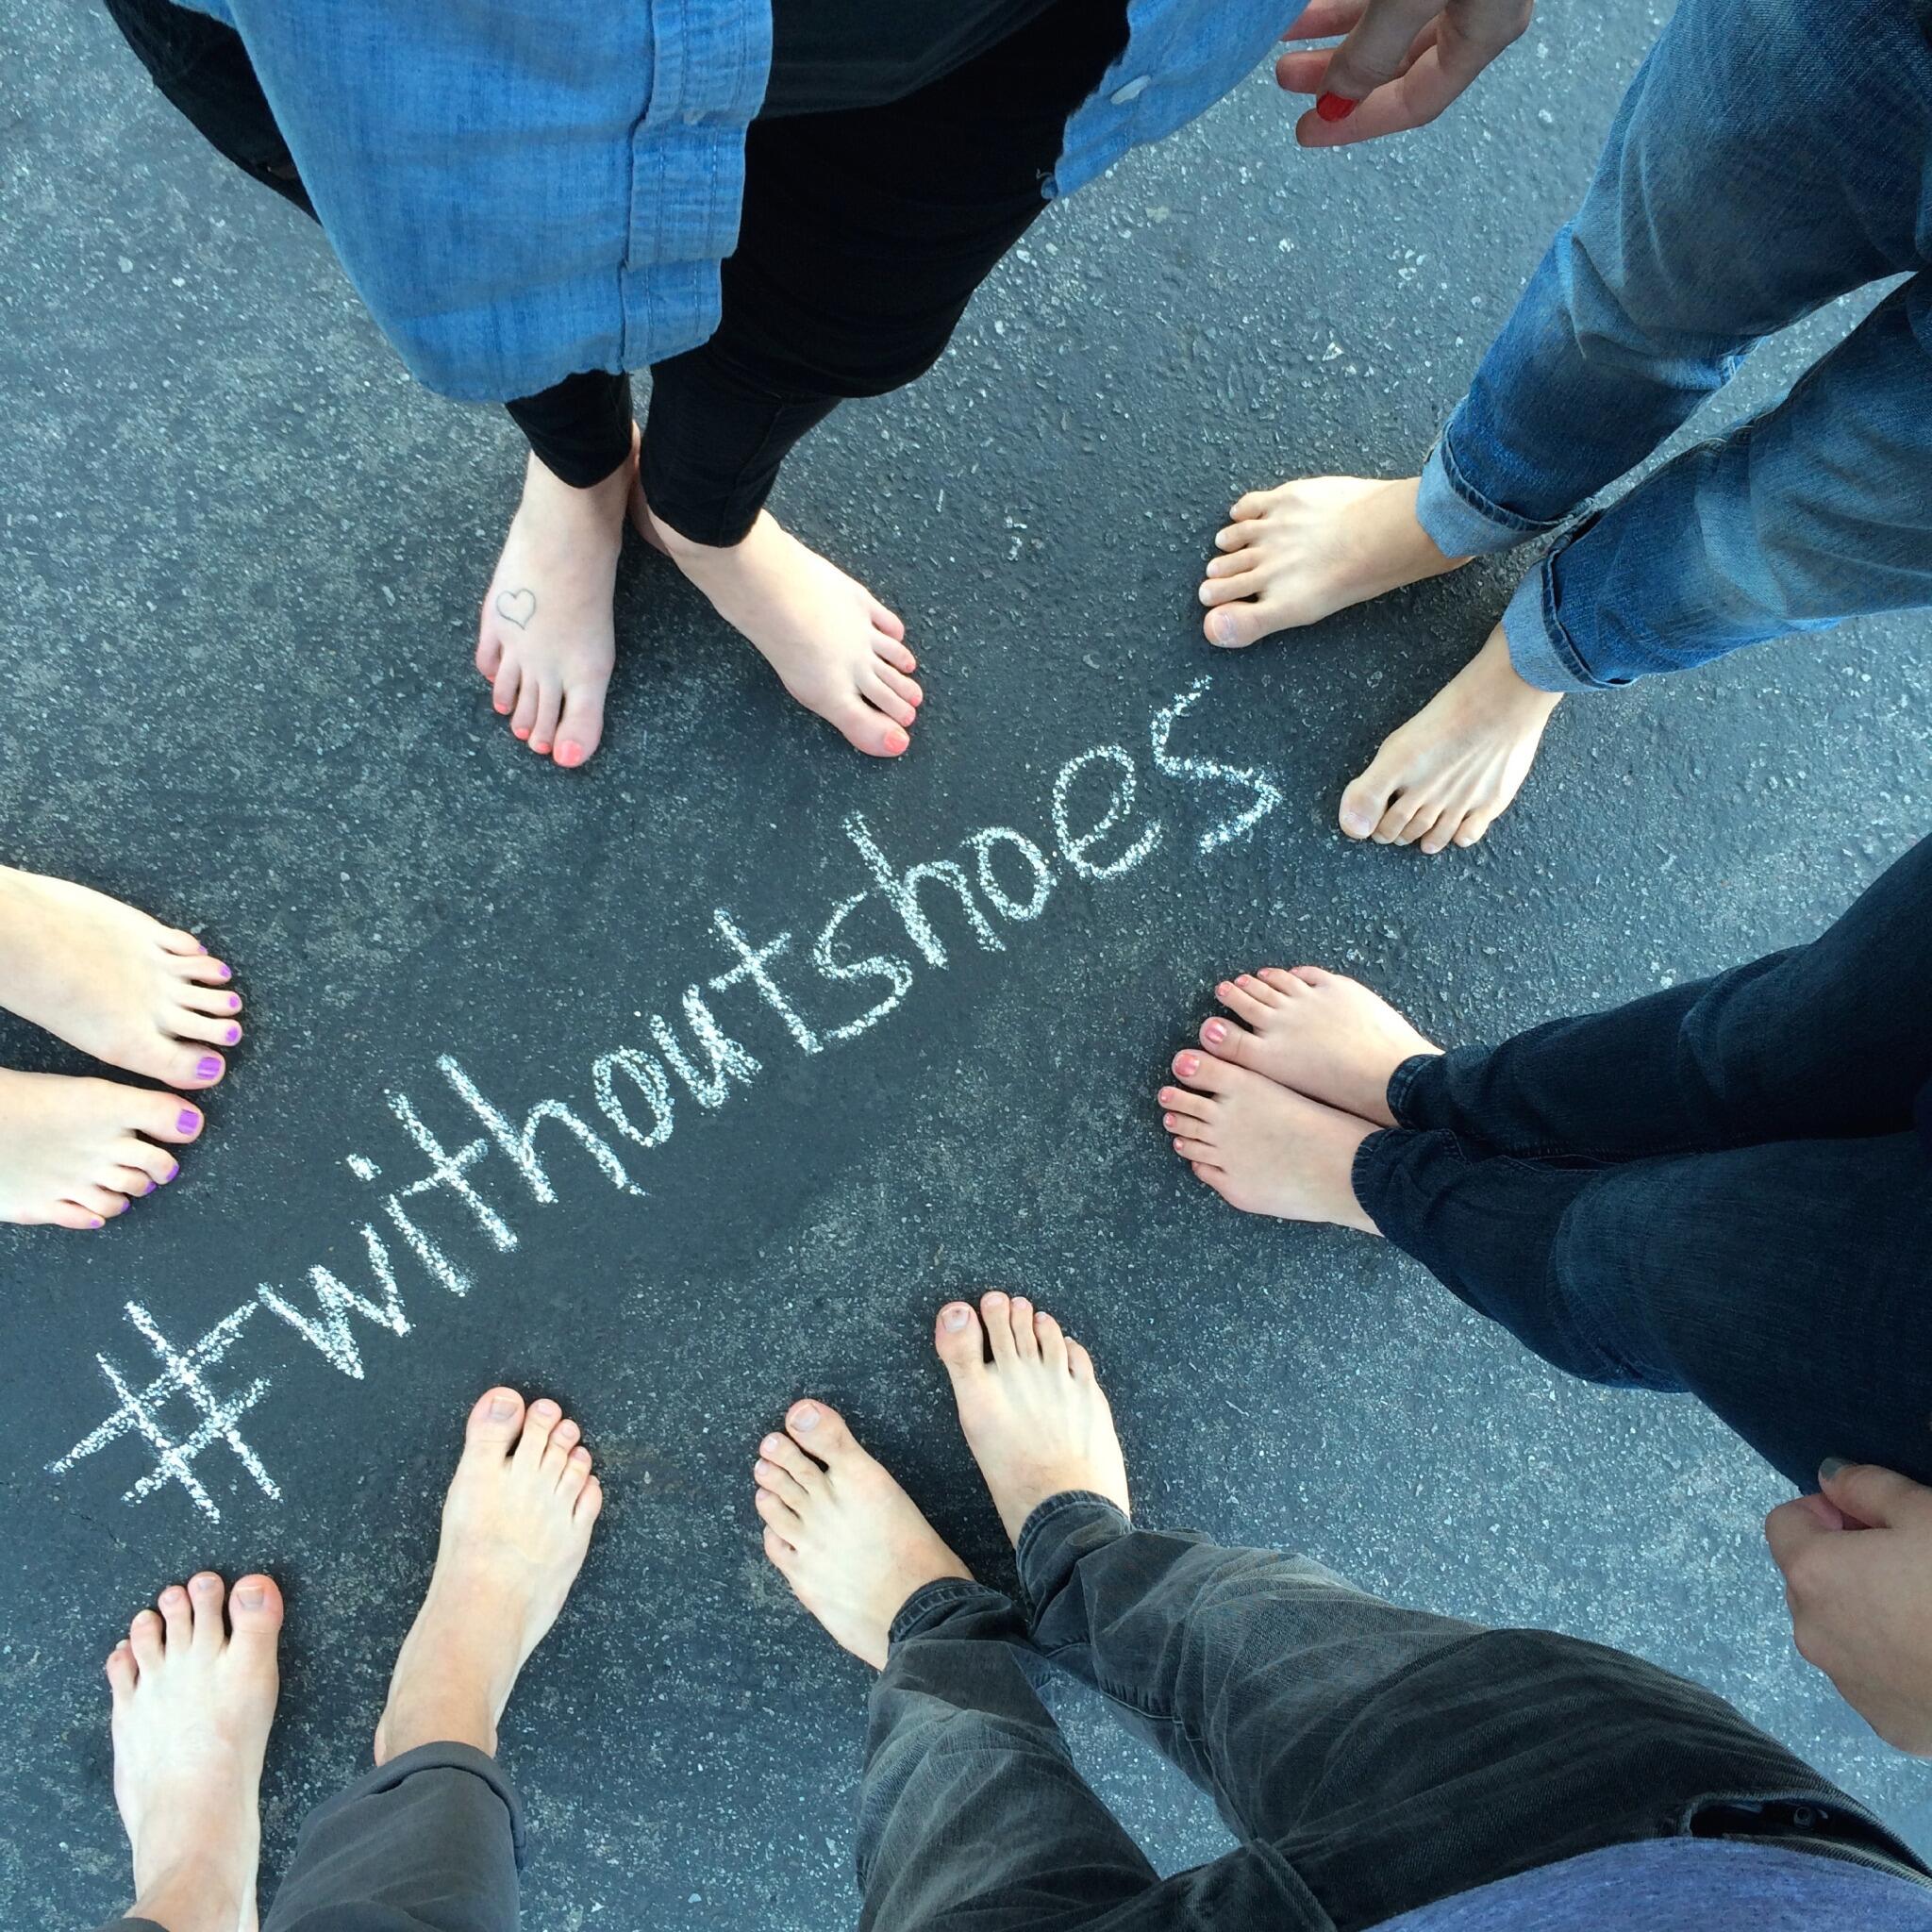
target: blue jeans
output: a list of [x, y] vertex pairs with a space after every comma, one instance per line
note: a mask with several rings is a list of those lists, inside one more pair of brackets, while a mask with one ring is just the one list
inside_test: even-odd
[[1812, 1489], [1823, 1457], [1879, 1463], [1932, 1485], [1932, 1386], [1924, 1341], [1927, 1257], [1932, 1255], [1932, 1153], [1916, 1126], [1932, 1077], [1932, 839], [1908, 851], [1815, 941], [1605, 1012], [1542, 1024], [1494, 1048], [1465, 1047], [1404, 1062], [1387, 1095], [1398, 1127], [1367, 1138], [1356, 1158], [1355, 1193], [1381, 1233], [1554, 1365], [1596, 1382], [1693, 1393], [1801, 1489]]
[[[1194, 1534], [1138, 1529], [1105, 1498], [1070, 1491], [1043, 1501], [1023, 1527], [1015, 1555], [1028, 1610], [982, 1584], [949, 1578], [916, 1591], [894, 1620], [887, 1666], [873, 1693], [860, 1810], [861, 1932], [1357, 1932], [1451, 1893], [1613, 1845], [1683, 1835], [1752, 1837], [1915, 1877], [1925, 1869], [1865, 1810], [1713, 1695], [1627, 1655], [1541, 1630], [1495, 1630], [1377, 1600], [1306, 1557], [1217, 1545]], [[1240, 1845], [1218, 1860], [1162, 1880], [1076, 1772], [1035, 1683], [1056, 1666], [1103, 1692], [1122, 1721], [1209, 1794]]]
[[1502, 621], [1515, 668], [1529, 684], [1555, 691], [1617, 686], [1856, 614], [1932, 604], [1932, 0], [1682, 0], [1624, 98], [1583, 207], [1557, 236], [1427, 462], [1417, 513], [1424, 530], [1450, 556], [1495, 552], [1556, 529], [1655, 450], [1730, 375], [1755, 342], [1842, 294], [1898, 274], [1908, 277], [1769, 411], [1682, 454], [1602, 513], [1574, 525], [1521, 585]]

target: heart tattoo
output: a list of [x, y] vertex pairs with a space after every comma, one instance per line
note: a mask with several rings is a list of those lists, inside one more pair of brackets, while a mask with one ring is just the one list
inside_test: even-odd
[[499, 591], [495, 601], [495, 607], [500, 616], [519, 628], [525, 628], [534, 614], [537, 603], [535, 592], [525, 587], [511, 591]]

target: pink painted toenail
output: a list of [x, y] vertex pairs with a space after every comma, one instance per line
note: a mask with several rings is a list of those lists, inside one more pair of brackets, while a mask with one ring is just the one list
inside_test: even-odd
[[530, 748], [540, 755], [548, 756], [552, 747], [548, 741], [539, 741], [533, 738], [530, 741]]
[[1205, 1039], [1213, 1043], [1221, 1043], [1226, 1036], [1227, 1029], [1224, 1024], [1217, 1020], [1208, 1022], [1204, 1029]]
[[508, 715], [511, 707], [506, 702], [494, 702], [493, 708], [498, 715]]
[[1199, 1061], [1197, 1057], [1190, 1054], [1180, 1056], [1176, 1062], [1176, 1068], [1182, 1077], [1191, 1077], [1198, 1072]]
[[791, 1417], [791, 1425], [799, 1429], [808, 1431], [815, 1427], [821, 1418], [816, 1407], [807, 1404], [799, 1407]]
[[945, 1309], [942, 1319], [945, 1326], [950, 1330], [956, 1331], [965, 1328], [970, 1319], [970, 1311], [962, 1305], [952, 1305]]
[[199, 1126], [199, 1116], [192, 1110], [183, 1109], [177, 1117], [177, 1131], [185, 1134], [192, 1132]]
[[513, 724], [511, 727], [513, 735], [520, 740], [526, 740], [529, 735], [529, 727], [517, 725]]
[[1163, 1126], [1171, 1131], [1176, 1130], [1178, 1124], [1176, 1118], [1172, 1112], [1163, 1116]]
[[565, 741], [557, 747], [556, 760], [558, 764], [567, 768], [575, 767], [583, 761], [585, 754], [581, 745], [572, 741]]

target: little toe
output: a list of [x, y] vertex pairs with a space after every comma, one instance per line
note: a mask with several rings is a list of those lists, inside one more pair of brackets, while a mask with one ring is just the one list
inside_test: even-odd
[[117, 1703], [125, 1698], [134, 1690], [138, 1674], [131, 1647], [126, 1640], [123, 1640], [110, 1652], [105, 1667], [110, 1689]]
[[1258, 976], [1277, 992], [1291, 998], [1296, 996], [1302, 988], [1317, 986], [1328, 976], [1321, 968], [1299, 966], [1291, 970], [1270, 967], [1261, 969]]
[[1036, 1310], [1034, 1325], [1041, 1359], [1048, 1367], [1064, 1372], [1067, 1365], [1067, 1345], [1063, 1330], [1056, 1318], [1046, 1311]]
[[95, 1231], [105, 1227], [106, 1218], [70, 1200], [62, 1200], [51, 1204], [45, 1210], [45, 1223], [76, 1231]]
[[1066, 1346], [1069, 1372], [1077, 1379], [1091, 1381], [1094, 1373], [1091, 1355], [1084, 1345], [1074, 1339], [1067, 1338]]
[[967, 1302], [956, 1301], [947, 1303], [937, 1314], [935, 1325], [935, 1349], [954, 1380], [978, 1374], [985, 1365], [986, 1338], [975, 1310]]
[[503, 1455], [520, 1437], [525, 1418], [525, 1404], [519, 1391], [507, 1387], [496, 1387], [480, 1395], [471, 1410], [465, 1425], [465, 1447]]
[[1453, 835], [1453, 841], [1457, 847], [1468, 848], [1480, 841], [1493, 823], [1496, 813], [1476, 811], [1467, 814]]
[[789, 1435], [774, 1432], [764, 1438], [759, 1446], [760, 1457], [781, 1469], [808, 1493], [815, 1493], [823, 1487], [824, 1472], [822, 1466], [803, 1450]]
[[1010, 1365], [1016, 1358], [1009, 1299], [1002, 1291], [991, 1291], [982, 1296], [980, 1306], [982, 1321], [994, 1363]]
[[184, 929], [161, 927], [158, 932], [158, 941], [162, 949], [170, 954], [181, 957], [203, 956], [206, 950], [201, 941], [193, 934]]
[[785, 1424], [794, 1440], [836, 1474], [841, 1461], [852, 1455], [858, 1447], [842, 1417], [826, 1404], [809, 1400], [794, 1404], [788, 1412]]
[[789, 1575], [791, 1560], [797, 1556], [796, 1547], [767, 1524], [763, 1538], [763, 1547], [767, 1557], [781, 1573]]
[[604, 1503], [604, 1491], [600, 1480], [593, 1474], [587, 1477], [572, 1510], [573, 1521], [587, 1534], [601, 1513]]
[[1270, 491], [1257, 491], [1245, 492], [1231, 508], [1230, 515], [1236, 522], [1248, 521], [1263, 516], [1269, 506]]

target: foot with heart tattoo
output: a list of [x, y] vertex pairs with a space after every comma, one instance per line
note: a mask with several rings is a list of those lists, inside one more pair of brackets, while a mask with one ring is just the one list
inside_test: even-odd
[[494, 709], [510, 720], [510, 731], [535, 752], [566, 768], [581, 765], [601, 741], [605, 697], [614, 664], [613, 590], [636, 456], [602, 482], [582, 490], [563, 483], [532, 454], [528, 460], [524, 493], [482, 608], [475, 667], [491, 683]]

